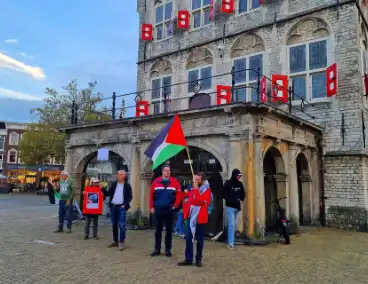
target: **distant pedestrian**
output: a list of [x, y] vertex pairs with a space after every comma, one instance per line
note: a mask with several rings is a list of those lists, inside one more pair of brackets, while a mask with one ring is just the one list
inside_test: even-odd
[[225, 182], [224, 187], [224, 196], [226, 209], [228, 232], [228, 245], [231, 250], [235, 247], [235, 234], [237, 226], [237, 218], [239, 213], [241, 209], [241, 204], [245, 198], [245, 194], [244, 187], [240, 179], [242, 175], [239, 169], [235, 169], [232, 171], [232, 175], [229, 180]]
[[197, 267], [202, 267], [202, 260], [204, 244], [205, 227], [208, 221], [208, 207], [211, 202], [211, 190], [208, 183], [205, 179], [204, 173], [198, 173], [194, 178], [193, 188], [189, 194], [188, 198], [188, 202], [189, 206], [185, 208], [184, 217], [187, 221], [186, 243], [185, 256], [185, 260], [177, 264], [181, 266], [193, 265], [193, 243], [196, 237], [197, 241], [196, 262]]
[[63, 232], [64, 221], [66, 218], [67, 224], [67, 233], [71, 233], [72, 220], [73, 200], [75, 194], [74, 189], [74, 185], [67, 171], [61, 171], [61, 179], [58, 185], [52, 183], [53, 189], [60, 194], [59, 207], [59, 224], [58, 228], [55, 233]]
[[[89, 235], [91, 222], [92, 222], [93, 230], [93, 238], [97, 240], [99, 239], [98, 234], [98, 223], [99, 215], [97, 214], [86, 214], [84, 211], [83, 214], [86, 217], [85, 232], [84, 240], [88, 240], [89, 239]], [[96, 192], [100, 191], [100, 195], [102, 193], [100, 187], [100, 183], [99, 179], [92, 177], [90, 181], [90, 186], [96, 188], [95, 190]], [[89, 197], [86, 195], [83, 197], [86, 199]], [[101, 187], [103, 187], [102, 184]]]
[[117, 173], [117, 181], [113, 182], [107, 191], [104, 189], [102, 189], [103, 193], [110, 198], [109, 201], [110, 213], [112, 222], [113, 238], [113, 243], [108, 247], [119, 247], [119, 250], [124, 250], [124, 244], [126, 236], [126, 213], [130, 207], [130, 203], [133, 197], [131, 185], [126, 181], [126, 172], [123, 170], [119, 170]]
[[183, 211], [184, 195], [186, 195], [188, 194], [188, 190], [184, 184], [182, 187], [182, 203], [181, 201], [178, 207], [177, 217], [177, 221], [174, 230], [174, 234], [183, 238], [185, 237], [184, 228], [184, 216]]
[[156, 223], [155, 242], [155, 248], [151, 255], [153, 257], [161, 254], [161, 244], [163, 227], [165, 226], [166, 230], [165, 243], [165, 253], [167, 257], [171, 257], [172, 239], [174, 215], [174, 209], [178, 208], [181, 201], [181, 188], [178, 180], [170, 176], [170, 166], [164, 165], [162, 168], [162, 176], [155, 179], [151, 185], [150, 196], [150, 209], [152, 214], [155, 214]]

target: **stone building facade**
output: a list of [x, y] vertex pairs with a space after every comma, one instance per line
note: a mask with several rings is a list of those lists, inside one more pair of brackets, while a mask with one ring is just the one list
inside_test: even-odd
[[[190, 146], [201, 148], [213, 154], [221, 165], [221, 173], [225, 179], [234, 167], [243, 169], [247, 193], [239, 228], [250, 236], [263, 231], [272, 214], [265, 200], [271, 197], [268, 188], [279, 196], [288, 196], [286, 203], [287, 212], [301, 224], [312, 224], [320, 222], [329, 226], [367, 230], [368, 183], [367, 168], [368, 156], [365, 128], [368, 119], [367, 104], [363, 77], [367, 68], [367, 28], [368, 8], [358, 1], [344, 0], [265, 0], [263, 6], [252, 0], [234, 0], [235, 12], [229, 15], [215, 13], [211, 22], [208, 18], [210, 0], [139, 0], [137, 7], [141, 24], [153, 24], [153, 41], [139, 41], [138, 56], [137, 91], [143, 99], [150, 102], [150, 118], [136, 118], [102, 124], [68, 128], [64, 129], [70, 136], [66, 167], [77, 175], [82, 174], [86, 162], [97, 150], [88, 142], [94, 134], [103, 137], [103, 144], [120, 155], [126, 160], [135, 192], [134, 207], [148, 213], [147, 200], [150, 175], [149, 162], [143, 155], [144, 150], [162, 125], [169, 120], [162, 103], [163, 96], [170, 96], [170, 115], [179, 111]], [[232, 103], [226, 106], [216, 106], [216, 85], [232, 85], [232, 66], [236, 69], [260, 68], [261, 74], [270, 78], [274, 73], [288, 75], [290, 84], [299, 97], [293, 97], [291, 113], [286, 105], [270, 103], [261, 104], [254, 102], [257, 95], [252, 87], [257, 82], [249, 70], [236, 79]], [[191, 98], [195, 95], [191, 83], [198, 80], [202, 83], [202, 91], [210, 96], [211, 106], [199, 110], [189, 110]], [[338, 69], [338, 93], [332, 97], [326, 97], [326, 68], [335, 63]], [[177, 10], [187, 10], [191, 14], [189, 31], [180, 31], [175, 28]], [[269, 93], [272, 88], [268, 82]]]

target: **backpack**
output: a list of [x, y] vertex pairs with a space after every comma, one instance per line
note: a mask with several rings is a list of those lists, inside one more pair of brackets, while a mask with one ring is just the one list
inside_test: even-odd
[[211, 215], [214, 209], [213, 195], [211, 191], [211, 201], [207, 208], [208, 208], [208, 214]]

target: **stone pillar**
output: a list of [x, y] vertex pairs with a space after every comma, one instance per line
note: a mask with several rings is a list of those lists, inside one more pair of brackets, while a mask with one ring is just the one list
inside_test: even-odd
[[75, 175], [75, 170], [76, 170], [73, 166], [73, 150], [71, 149], [66, 149], [65, 165], [64, 169], [71, 174]]
[[289, 212], [289, 216], [294, 216], [298, 222], [299, 218], [299, 209], [298, 188], [298, 180], [297, 173], [296, 156], [297, 146], [293, 144], [289, 145], [288, 154], [288, 182], [289, 184], [288, 201], [289, 208], [286, 207], [287, 212]]
[[[232, 170], [236, 168], [242, 171], [243, 166], [244, 154], [242, 150], [241, 137], [238, 135], [231, 135], [229, 138], [229, 170], [229, 174], [228, 175], [230, 179], [232, 171]], [[244, 224], [243, 220], [244, 216], [244, 205], [243, 203], [241, 212], [238, 216], [238, 221], [237, 228], [241, 234], [244, 230]]]
[[254, 227], [254, 231], [253, 235], [256, 234], [262, 237], [264, 236], [265, 228], [265, 203], [264, 180], [263, 161], [262, 148], [263, 136], [255, 134], [253, 138], [254, 143], [253, 152], [253, 170], [254, 188], [253, 193], [254, 191], [254, 202], [252, 208], [254, 205], [254, 220], [255, 222]]
[[133, 146], [133, 147], [130, 172], [130, 182], [132, 187], [133, 195], [133, 199], [131, 203], [132, 210], [133, 212], [139, 209], [140, 208], [141, 192], [141, 185], [140, 176], [141, 172], [140, 167], [140, 147], [136, 145]]

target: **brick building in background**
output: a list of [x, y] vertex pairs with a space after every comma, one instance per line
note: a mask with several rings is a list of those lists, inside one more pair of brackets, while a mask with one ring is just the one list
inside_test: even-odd
[[22, 183], [32, 183], [36, 182], [37, 173], [41, 171], [41, 175], [48, 175], [51, 177], [57, 177], [63, 168], [61, 164], [53, 159], [45, 160], [43, 165], [27, 165], [22, 162], [19, 157], [19, 144], [27, 128], [28, 124], [24, 123], [9, 122], [0, 122], [0, 173], [9, 177], [11, 182]]

